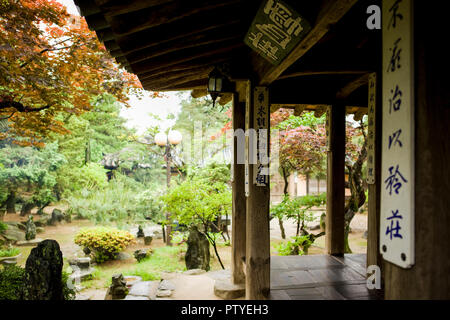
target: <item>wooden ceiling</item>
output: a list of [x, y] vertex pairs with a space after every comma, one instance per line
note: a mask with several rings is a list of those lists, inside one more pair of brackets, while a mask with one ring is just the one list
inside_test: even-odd
[[365, 95], [358, 93], [358, 89], [367, 83], [367, 74], [380, 69], [381, 31], [366, 29], [366, 6], [380, 1], [348, 0], [284, 0], [311, 23], [312, 29], [280, 65], [274, 66], [257, 54], [244, 44], [244, 38], [263, 0], [94, 0], [74, 0], [91, 29], [95, 31], [113, 57], [127, 69], [137, 75], [146, 90], [156, 91], [194, 90], [193, 94], [204, 95], [208, 75], [215, 65], [227, 65], [228, 75], [235, 80], [252, 77], [259, 85], [269, 85], [277, 91], [275, 104], [290, 103], [303, 96], [308, 104], [326, 104], [337, 98], [348, 98], [355, 93], [355, 105], [366, 105]]

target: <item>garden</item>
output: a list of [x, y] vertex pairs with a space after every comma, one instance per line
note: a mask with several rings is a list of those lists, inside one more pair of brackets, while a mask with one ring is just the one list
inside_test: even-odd
[[[156, 284], [155, 297], [163, 299], [192, 299], [192, 288], [182, 284], [202, 287], [199, 283], [190, 282], [194, 274], [208, 286], [204, 297], [197, 291], [197, 298], [214, 299], [211, 285], [216, 277], [225, 277], [231, 266], [232, 202], [230, 152], [228, 131], [231, 127], [231, 102], [217, 108], [209, 97], [195, 98], [185, 92], [177, 92], [178, 112], [162, 115], [152, 114], [152, 120], [142, 132], [132, 127], [121, 114], [130, 107], [131, 96], [150, 102], [168, 98], [161, 92], [145, 92], [136, 76], [123, 69], [110, 55], [83, 18], [71, 16], [57, 1], [1, 1], [0, 9], [0, 60], [0, 212], [0, 300], [35, 299], [43, 298], [36, 288], [37, 270], [49, 272], [62, 291], [58, 299], [122, 299], [127, 297], [132, 283]], [[279, 170], [270, 173], [281, 175], [284, 182], [282, 200], [270, 203], [271, 251], [273, 255], [303, 255], [324, 253], [326, 194], [309, 192], [301, 195], [288, 192], [289, 176], [323, 177], [326, 171], [325, 116], [316, 117], [312, 111], [295, 116], [291, 110], [281, 109], [271, 114], [271, 127], [280, 133]], [[347, 120], [347, 151], [346, 252], [366, 252], [364, 233], [367, 227], [365, 171], [367, 118], [360, 121]], [[44, 257], [62, 269], [41, 270], [37, 260]], [[167, 140], [167, 136], [177, 131], [184, 137], [180, 146]], [[166, 137], [164, 144], [156, 143], [158, 135]], [[53, 249], [54, 256], [45, 256]]]

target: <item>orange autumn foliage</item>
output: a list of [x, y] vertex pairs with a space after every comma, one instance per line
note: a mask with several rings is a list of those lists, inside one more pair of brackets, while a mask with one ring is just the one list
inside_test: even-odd
[[92, 98], [105, 93], [113, 94], [118, 101], [127, 104], [127, 94], [142, 87], [136, 76], [119, 67], [97, 38], [95, 32], [89, 30], [85, 18], [69, 15], [64, 7], [54, 0], [0, 0], [0, 119], [9, 123], [9, 130], [0, 133], [0, 139], [11, 137], [21, 137], [14, 142], [25, 145], [42, 145], [43, 138], [52, 132], [63, 133], [67, 132], [62, 122], [57, 120], [59, 114], [66, 113], [78, 115], [93, 108], [90, 103]]

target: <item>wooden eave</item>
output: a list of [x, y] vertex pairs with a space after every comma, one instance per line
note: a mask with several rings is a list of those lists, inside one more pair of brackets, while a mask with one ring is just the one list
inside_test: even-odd
[[[194, 90], [193, 95], [200, 96], [206, 94], [207, 76], [214, 66], [219, 64], [226, 67], [231, 80], [252, 79], [256, 85], [266, 85], [271, 87], [274, 105], [304, 104], [312, 106], [331, 104], [337, 99], [348, 100], [352, 105], [364, 108], [367, 104], [367, 81], [369, 73], [378, 71], [380, 67], [381, 31], [366, 29], [366, 15], [367, 1], [359, 0], [327, 0], [303, 1], [285, 0], [310, 22], [312, 30], [288, 55], [278, 66], [274, 66], [257, 54], [244, 44], [244, 38], [263, 0], [133, 0], [129, 1], [115, 0], [75, 0], [91, 29], [95, 31], [105, 46], [121, 65], [138, 76], [144, 88], [153, 91]], [[228, 95], [221, 101], [230, 101]]]

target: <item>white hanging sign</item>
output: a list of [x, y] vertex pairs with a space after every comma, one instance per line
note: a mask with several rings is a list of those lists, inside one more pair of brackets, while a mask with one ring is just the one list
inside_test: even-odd
[[383, 124], [382, 137], [381, 192], [380, 251], [384, 259], [400, 267], [409, 268], [414, 264], [414, 124], [414, 91], [413, 26], [413, 9], [411, 0], [383, 0], [382, 18], [383, 54], [383, 77], [382, 118]]

